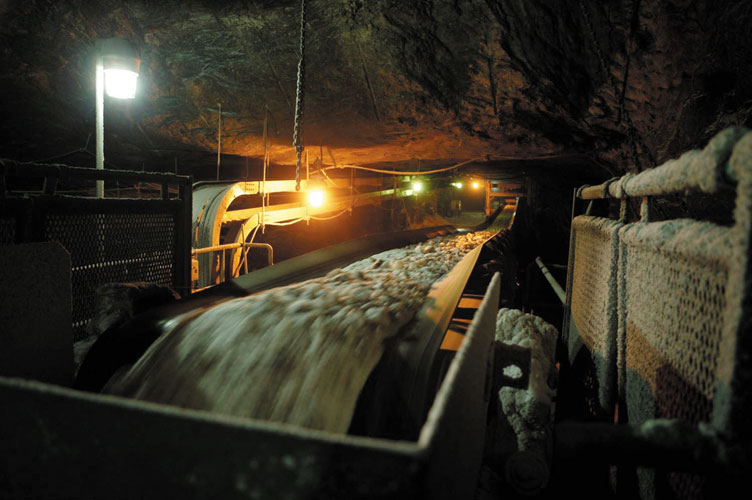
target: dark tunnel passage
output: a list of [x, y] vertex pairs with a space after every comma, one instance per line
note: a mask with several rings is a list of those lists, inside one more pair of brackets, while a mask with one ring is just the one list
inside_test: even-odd
[[752, 238], [752, 3], [745, 0], [335, 0], [161, 1], [3, 0], [0, 8], [0, 360], [0, 498], [534, 498], [685, 499], [735, 495], [750, 473]]

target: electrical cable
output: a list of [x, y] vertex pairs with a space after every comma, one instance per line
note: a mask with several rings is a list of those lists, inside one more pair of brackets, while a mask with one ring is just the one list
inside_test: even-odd
[[301, 217], [292, 221], [281, 223], [277, 223], [267, 222], [266, 225], [269, 226], [287, 226], [295, 224], [299, 222], [305, 221], [306, 219], [305, 217]]
[[311, 216], [309, 217], [310, 219], [322, 221], [329, 220], [336, 218], [349, 212], [352, 207], [352, 206], [348, 208], [333, 216], [325, 217], [321, 217]]
[[[439, 173], [455, 169], [470, 163], [481, 160], [488, 161], [486, 156], [481, 156], [464, 161], [449, 167], [425, 171], [405, 171], [389, 170], [345, 164], [343, 165], [331, 165], [323, 167], [310, 173], [315, 174], [321, 172], [323, 175], [325, 170], [340, 169], [355, 169], [396, 176], [417, 175], [422, 175]], [[528, 161], [535, 160], [545, 160], [562, 158], [562, 154], [550, 154], [531, 157], [507, 156], [494, 156], [494, 160]]]
[[[239, 276], [240, 267], [247, 262], [247, 255], [250, 250], [250, 246], [246, 247], [241, 247], [241, 251], [243, 252], [243, 258], [239, 261], [237, 269], [234, 269], [233, 276]], [[255, 226], [248, 242], [250, 244], [252, 244], [260, 226], [257, 222], [257, 225]], [[245, 237], [243, 227], [241, 224], [241, 235], [243, 239], [243, 242], [245, 242]]]
[[422, 175], [438, 173], [456, 169], [469, 163], [483, 159], [486, 157], [478, 157], [444, 168], [426, 171], [402, 171], [378, 169], [374, 168], [352, 165], [344, 165], [324, 167], [312, 173], [314, 173], [332, 169], [339, 169], [348, 168], [373, 172], [377, 173], [401, 176], [406, 175]]
[[91, 155], [92, 153], [87, 150], [90, 139], [92, 134], [88, 134], [87, 139], [85, 145], [81, 148], [75, 149], [65, 153], [42, 159], [22, 162], [19, 163], [24, 164], [31, 164], [44, 162], [49, 161], [55, 159], [66, 157], [78, 153], [86, 153]]

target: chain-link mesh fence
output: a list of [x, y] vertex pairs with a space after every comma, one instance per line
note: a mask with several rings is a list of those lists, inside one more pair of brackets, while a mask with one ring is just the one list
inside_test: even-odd
[[[95, 198], [34, 193], [23, 196], [5, 193], [0, 213], [0, 245], [40, 241], [57, 241], [71, 254], [72, 292], [72, 314], [74, 342], [86, 336], [86, 326], [94, 311], [94, 293], [99, 285], [115, 282], [148, 282], [172, 287], [183, 295], [190, 293], [190, 241], [191, 189], [190, 178], [176, 175], [120, 171], [104, 171], [108, 178], [117, 178], [121, 176], [130, 181], [159, 181], [163, 187], [162, 199], [139, 199]], [[6, 175], [75, 178], [79, 176], [89, 179], [99, 174], [95, 171], [59, 165], [38, 165], [28, 166], [3, 160], [2, 165]], [[177, 197], [169, 195], [168, 184], [178, 184]]]

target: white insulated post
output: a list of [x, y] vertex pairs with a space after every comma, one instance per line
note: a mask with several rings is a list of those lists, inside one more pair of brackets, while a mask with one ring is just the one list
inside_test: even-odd
[[[104, 92], [104, 77], [103, 58], [101, 52], [98, 51], [96, 58], [96, 168], [100, 170], [104, 170], [104, 161], [103, 114]], [[96, 180], [96, 194], [97, 198], [104, 198], [104, 180]]]

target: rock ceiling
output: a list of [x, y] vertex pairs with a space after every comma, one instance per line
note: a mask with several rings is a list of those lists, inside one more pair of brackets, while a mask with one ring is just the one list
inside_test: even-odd
[[[312, 160], [365, 165], [437, 165], [477, 158], [491, 166], [512, 158], [586, 158], [613, 171], [642, 169], [698, 145], [727, 124], [752, 124], [752, 1], [606, 0], [307, 0], [307, 20], [304, 140]], [[256, 164], [263, 155], [264, 122], [266, 118], [272, 163], [294, 165], [292, 138], [298, 56], [300, 4], [298, 0], [217, 2], [149, 1], [0, 0], [0, 35], [2, 39], [2, 136], [0, 156], [28, 161], [48, 158], [84, 148], [94, 151], [94, 40], [115, 36], [126, 38], [140, 49], [142, 61], [137, 99], [105, 102], [106, 159], [122, 168], [170, 169], [174, 161], [196, 170], [216, 156], [219, 108], [222, 112], [222, 153], [250, 157]], [[60, 157], [61, 162], [91, 165], [91, 155], [80, 152]]]

